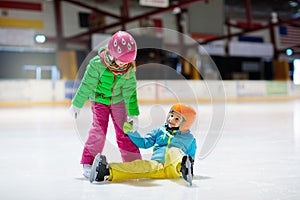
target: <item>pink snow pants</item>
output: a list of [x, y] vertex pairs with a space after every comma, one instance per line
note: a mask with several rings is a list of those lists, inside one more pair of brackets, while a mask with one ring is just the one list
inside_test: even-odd
[[107, 131], [109, 120], [109, 115], [111, 115], [116, 135], [117, 144], [122, 158], [123, 162], [129, 162], [137, 159], [141, 159], [141, 155], [139, 150], [137, 146], [132, 142], [128, 136], [124, 134], [123, 129], [123, 125], [127, 118], [127, 113], [124, 101], [116, 104], [108, 105], [100, 104], [102, 103], [92, 102], [93, 121], [91, 129], [89, 130], [89, 134], [83, 150], [81, 164], [92, 164], [95, 156], [99, 153], [102, 153], [105, 144]]

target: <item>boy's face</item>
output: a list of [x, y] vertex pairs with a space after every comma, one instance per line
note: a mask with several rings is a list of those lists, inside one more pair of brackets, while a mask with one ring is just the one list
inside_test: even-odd
[[167, 118], [168, 127], [171, 128], [175, 128], [179, 127], [183, 120], [182, 116], [179, 114], [175, 112], [170, 112]]

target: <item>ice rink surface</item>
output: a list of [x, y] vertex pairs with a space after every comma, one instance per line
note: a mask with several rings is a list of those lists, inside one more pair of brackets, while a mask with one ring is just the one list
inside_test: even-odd
[[[196, 105], [198, 110], [198, 118], [194, 131], [199, 140], [205, 140], [205, 134], [209, 137], [212, 121], [219, 120], [223, 123], [221, 129], [222, 135], [215, 147], [207, 157], [203, 158], [198, 155], [195, 162], [195, 175], [192, 188], [188, 186], [182, 179], [170, 180], [133, 180], [116, 183], [90, 184], [81, 174], [81, 167], [79, 163], [83, 146], [84, 135], [88, 126], [88, 108], [81, 113], [77, 122], [71, 119], [68, 113], [68, 106], [0, 107], [0, 200], [7, 200], [49, 200], [67, 199], [78, 200], [84, 199], [91, 200], [117, 200], [121, 199], [141, 200], [145, 199], [154, 200], [158, 199], [181, 200], [278, 200], [300, 200], [300, 101], [272, 102], [225, 103], [225, 116], [211, 117], [219, 114], [207, 104]], [[169, 105], [141, 105], [140, 123], [143, 130], [155, 125], [158, 121], [165, 120], [165, 111], [169, 110]], [[105, 152], [109, 160], [118, 160], [118, 154], [114, 142], [113, 131], [110, 127], [107, 145]], [[200, 153], [202, 141], [198, 141], [198, 148]], [[144, 156], [148, 157], [148, 152], [144, 151]]]

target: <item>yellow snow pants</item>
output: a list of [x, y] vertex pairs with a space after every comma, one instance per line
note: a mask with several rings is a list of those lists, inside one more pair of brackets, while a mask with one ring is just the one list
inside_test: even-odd
[[107, 180], [112, 182], [125, 180], [132, 179], [148, 178], [155, 179], [164, 179], [179, 178], [181, 174], [180, 171], [182, 158], [184, 154], [180, 149], [176, 148], [170, 148], [166, 153], [165, 162], [164, 164], [156, 161], [150, 160], [137, 160], [129, 162], [119, 163], [109, 163], [110, 176]]

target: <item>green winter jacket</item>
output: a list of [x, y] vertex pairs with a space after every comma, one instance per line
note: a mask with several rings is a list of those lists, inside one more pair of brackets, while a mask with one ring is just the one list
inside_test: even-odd
[[79, 108], [82, 108], [85, 102], [89, 97], [92, 102], [98, 102], [107, 105], [115, 104], [120, 102], [124, 100], [128, 114], [128, 116], [132, 116], [139, 115], [139, 111], [137, 99], [136, 88], [136, 78], [135, 73], [132, 68], [129, 72], [129, 78], [126, 77], [126, 74], [119, 76], [114, 75], [102, 62], [100, 56], [98, 55], [91, 59], [88, 65], [84, 75], [81, 83], [72, 101], [73, 105]]

